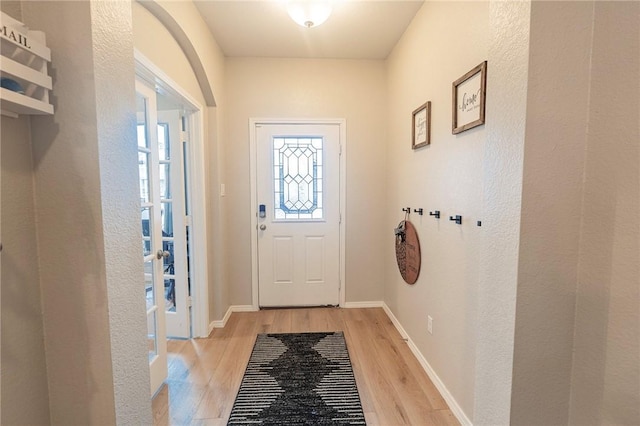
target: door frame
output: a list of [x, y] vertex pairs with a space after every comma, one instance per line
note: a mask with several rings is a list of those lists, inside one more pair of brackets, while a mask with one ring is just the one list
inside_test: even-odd
[[337, 118], [319, 119], [314, 118], [304, 119], [298, 118], [294, 119], [274, 118], [249, 118], [250, 163], [251, 205], [250, 214], [251, 222], [252, 284], [252, 306], [254, 310], [259, 310], [258, 255], [258, 216], [257, 187], [257, 126], [262, 125], [339, 125], [340, 150], [339, 161], [339, 205], [340, 218], [339, 229], [339, 306], [344, 306], [346, 291], [346, 275], [345, 270], [346, 258], [345, 254], [346, 240], [346, 159], [347, 152], [346, 120]]
[[190, 134], [188, 145], [188, 159], [189, 169], [187, 173], [187, 184], [190, 192], [191, 214], [190, 227], [198, 231], [190, 233], [192, 251], [192, 272], [191, 290], [192, 298], [192, 337], [207, 337], [209, 333], [208, 263], [207, 242], [207, 208], [205, 187], [205, 163], [203, 106], [186, 92], [185, 90], [138, 50], [134, 49], [136, 77], [156, 88], [177, 98], [191, 109], [192, 113], [187, 117]]

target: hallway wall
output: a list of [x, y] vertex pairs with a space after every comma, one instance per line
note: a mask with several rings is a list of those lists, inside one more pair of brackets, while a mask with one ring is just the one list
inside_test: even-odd
[[[535, 417], [540, 424], [567, 424], [575, 309], [575, 296], [580, 234], [580, 215], [582, 199], [589, 91], [592, 10], [594, 5], [589, 2], [539, 2], [531, 5], [531, 21], [525, 142], [518, 273], [511, 414], [512, 424], [525, 424]], [[574, 29], [567, 34], [567, 23]]]
[[132, 2], [134, 29], [134, 46], [145, 56], [180, 86], [203, 107], [202, 116], [204, 127], [205, 171], [205, 188], [207, 212], [208, 276], [209, 322], [221, 319], [229, 307], [229, 289], [226, 278], [226, 256], [225, 247], [226, 231], [224, 227], [224, 198], [219, 197], [219, 189], [224, 170], [224, 164], [222, 160], [221, 142], [224, 132], [224, 105], [225, 101], [224, 70], [225, 58], [193, 4], [162, 1], [157, 3], [171, 15], [188, 35], [202, 62], [215, 97], [216, 106], [207, 106], [200, 86], [193, 69], [180, 45], [164, 25], [149, 11], [137, 2]]
[[345, 118], [347, 132], [346, 153], [347, 157], [346, 256], [346, 301], [381, 301], [384, 276], [383, 246], [386, 185], [384, 171], [387, 167], [385, 149], [387, 92], [385, 67], [382, 61], [292, 59], [227, 58], [226, 72], [228, 133], [225, 141], [227, 228], [234, 233], [228, 241], [229, 272], [228, 279], [231, 286], [231, 302], [235, 305], [248, 305], [252, 304], [251, 285], [251, 239], [254, 234], [250, 228], [251, 213], [250, 209], [249, 118]]
[[136, 259], [139, 252], [140, 230], [139, 220], [127, 213], [139, 209], [139, 195], [135, 184], [137, 177], [133, 51], [130, 4], [123, 2], [30, 2], [22, 2], [23, 21], [29, 26], [45, 32], [52, 52], [52, 62], [49, 68], [53, 81], [52, 102], [56, 111], [53, 116], [31, 117], [31, 138], [33, 157], [40, 274], [51, 424], [79, 424], [146, 423], [150, 418], [144, 303], [138, 278], [143, 275], [142, 266]]
[[640, 2], [595, 2], [593, 10], [594, 22], [588, 132], [585, 156], [584, 195], [582, 210], [581, 233], [574, 343], [569, 420], [570, 424], [640, 424], [640, 101]]
[[1, 176], [2, 212], [2, 289], [1, 346], [2, 406], [0, 424], [49, 424], [49, 401], [47, 389], [47, 373], [45, 359], [44, 337], [35, 215], [33, 171], [33, 163], [31, 154], [30, 117], [10, 118], [2, 116], [0, 141], [2, 154]]
[[489, 62], [487, 109], [487, 137], [484, 156], [483, 195], [484, 231], [478, 291], [478, 310], [476, 328], [476, 354], [474, 423], [480, 425], [509, 424], [512, 393], [514, 330], [517, 287], [524, 152], [530, 46], [531, 2], [506, 2], [497, 0], [489, 3]]
[[[531, 34], [524, 171], [511, 409], [511, 424], [637, 424], [640, 420], [640, 307], [639, 303], [640, 278], [640, 178], [639, 77], [640, 73], [640, 6], [636, 3], [606, 2], [533, 2], [531, 8]], [[567, 25], [573, 29], [569, 35], [566, 31]]]
[[[0, 150], [1, 154], [0, 177], [2, 245], [3, 243], [1, 276], [0, 341], [1, 380], [0, 387], [0, 424], [49, 424], [50, 418], [41, 295], [38, 262], [37, 231], [35, 217], [35, 193], [29, 117], [11, 118], [2, 115], [0, 125]], [[22, 15], [20, 2], [1, 1], [0, 10], [21, 21]]]
[[[479, 258], [484, 228], [476, 226], [476, 221], [486, 219], [482, 213], [483, 191], [483, 160], [485, 141], [485, 125], [454, 136], [451, 131], [451, 92], [452, 82], [488, 58], [488, 2], [425, 2], [387, 61], [389, 95], [388, 116], [386, 220], [380, 232], [384, 240], [386, 276], [384, 299], [416, 345], [469, 419], [473, 418], [477, 294]], [[410, 219], [417, 230], [420, 239], [422, 258], [420, 277], [414, 285], [407, 285], [399, 274], [395, 258], [393, 229], [404, 216], [401, 209], [406, 206], [425, 209], [424, 217], [412, 212]], [[431, 145], [415, 150], [411, 149], [411, 112], [426, 101], [432, 101], [432, 116]], [[449, 215], [463, 215], [463, 225], [457, 225], [449, 220]], [[427, 332], [427, 315], [433, 317], [433, 335]], [[430, 218], [428, 211], [441, 210], [441, 219]], [[487, 88], [490, 97], [492, 88]]]
[[184, 53], [178, 43], [160, 21], [138, 2], [134, 0], [132, 7], [134, 46], [139, 51], [177, 83], [196, 100], [204, 106], [205, 102], [195, 75]]
[[[135, 161], [128, 163], [123, 157], [134, 159], [133, 127], [126, 117], [134, 118], [132, 60], [131, 16], [128, 3], [105, 3], [1, 2], [2, 9], [35, 29], [45, 30], [53, 59], [50, 70], [54, 83], [52, 98], [57, 113], [52, 117], [2, 118], [2, 201], [3, 239], [4, 245], [2, 279], [2, 424], [113, 423], [147, 423], [150, 414], [143, 309], [131, 308], [144, 302], [130, 293], [139, 294], [139, 287], [128, 282], [135, 278], [137, 244], [128, 240], [139, 234], [139, 224], [120, 212], [130, 211], [138, 191], [122, 182], [136, 182], [122, 178], [128, 173], [137, 176]], [[109, 29], [96, 30], [108, 17], [114, 18], [119, 25], [109, 24]], [[150, 32], [152, 45], [163, 34]], [[52, 31], [50, 26], [65, 25], [65, 31]], [[212, 64], [211, 69], [223, 72], [223, 66]], [[117, 31], [122, 40], [108, 39]], [[45, 258], [38, 258], [38, 251], [49, 253]], [[205, 109], [202, 116], [216, 120]], [[91, 13], [98, 17], [95, 23], [88, 18]], [[223, 297], [216, 297], [216, 303], [225, 304]], [[83, 32], [80, 38], [71, 29]], [[36, 233], [36, 222], [42, 225]], [[204, 42], [216, 43], [207, 37]], [[218, 310], [224, 314], [225, 305]]]
[[[423, 243], [423, 269], [419, 282], [409, 288], [397, 275], [392, 249], [387, 256], [388, 280], [384, 298], [425, 357], [471, 421], [477, 424], [636, 424], [640, 419], [640, 323], [639, 286], [640, 232], [640, 154], [638, 85], [640, 29], [638, 4], [615, 2], [489, 2], [489, 12], [488, 69], [486, 142], [479, 150], [480, 172], [467, 164], [463, 171], [447, 159], [464, 139], [467, 151], [472, 150], [472, 131], [461, 134], [444, 155], [437, 146], [438, 135], [424, 153], [425, 160], [392, 138], [406, 126], [402, 121], [423, 100], [414, 94], [438, 78], [437, 72], [457, 57], [461, 44], [438, 28], [440, 56], [423, 62], [414, 54], [429, 37], [428, 30], [444, 24], [461, 34], [476, 29], [479, 13], [465, 21], [457, 6], [466, 10], [483, 6], [426, 2], [390, 58], [389, 227], [399, 219], [401, 206], [447, 199], [439, 193], [447, 191], [474, 206], [475, 195], [461, 192], [475, 188], [467, 176], [474, 173], [484, 181], [480, 213], [484, 218], [480, 243], [469, 228], [461, 228], [457, 247], [446, 225], [411, 216]], [[449, 327], [440, 335], [443, 306], [448, 327], [457, 320], [466, 324], [467, 335], [455, 334]], [[426, 332], [425, 316], [436, 312], [433, 337]], [[438, 103], [434, 103], [434, 131], [438, 133]], [[472, 58], [482, 50], [481, 46], [462, 55]], [[468, 46], [483, 39], [481, 35], [469, 36]], [[423, 189], [410, 184], [414, 179], [429, 184]], [[476, 382], [457, 376], [475, 373]], [[456, 295], [456, 282], [468, 286]], [[478, 256], [483, 262], [478, 272], [474, 271]], [[475, 399], [474, 410], [469, 410], [468, 399]], [[445, 16], [438, 15], [438, 8], [448, 8]], [[438, 71], [431, 71], [430, 62], [439, 64]], [[457, 363], [454, 370], [446, 371], [451, 362]], [[443, 130], [442, 139], [454, 138]], [[466, 358], [475, 350], [475, 359]]]

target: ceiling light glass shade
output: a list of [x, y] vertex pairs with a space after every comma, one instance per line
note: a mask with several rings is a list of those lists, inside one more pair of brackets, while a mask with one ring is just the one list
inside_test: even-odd
[[328, 19], [332, 11], [331, 5], [329, 1], [319, 1], [311, 0], [301, 1], [290, 1], [287, 6], [287, 10], [290, 16], [295, 22], [304, 27], [311, 28], [322, 24]]

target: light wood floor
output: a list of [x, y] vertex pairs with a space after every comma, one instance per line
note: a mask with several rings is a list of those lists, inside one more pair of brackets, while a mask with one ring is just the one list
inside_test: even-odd
[[459, 425], [445, 402], [382, 309], [378, 308], [360, 309], [315, 308], [272, 310], [232, 314], [226, 326], [213, 332], [209, 338], [184, 341], [174, 340], [169, 342], [169, 374], [167, 383], [152, 401], [155, 425], [225, 425], [258, 333], [310, 332], [315, 331], [344, 331], [366, 419], [368, 425]]

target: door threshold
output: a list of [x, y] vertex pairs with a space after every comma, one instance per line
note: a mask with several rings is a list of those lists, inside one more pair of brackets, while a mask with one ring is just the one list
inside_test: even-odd
[[326, 308], [336, 308], [340, 306], [336, 304], [337, 305], [316, 305], [294, 306], [272, 306], [262, 307], [264, 306], [259, 307], [259, 310], [269, 310], [290, 309], [305, 309]]

